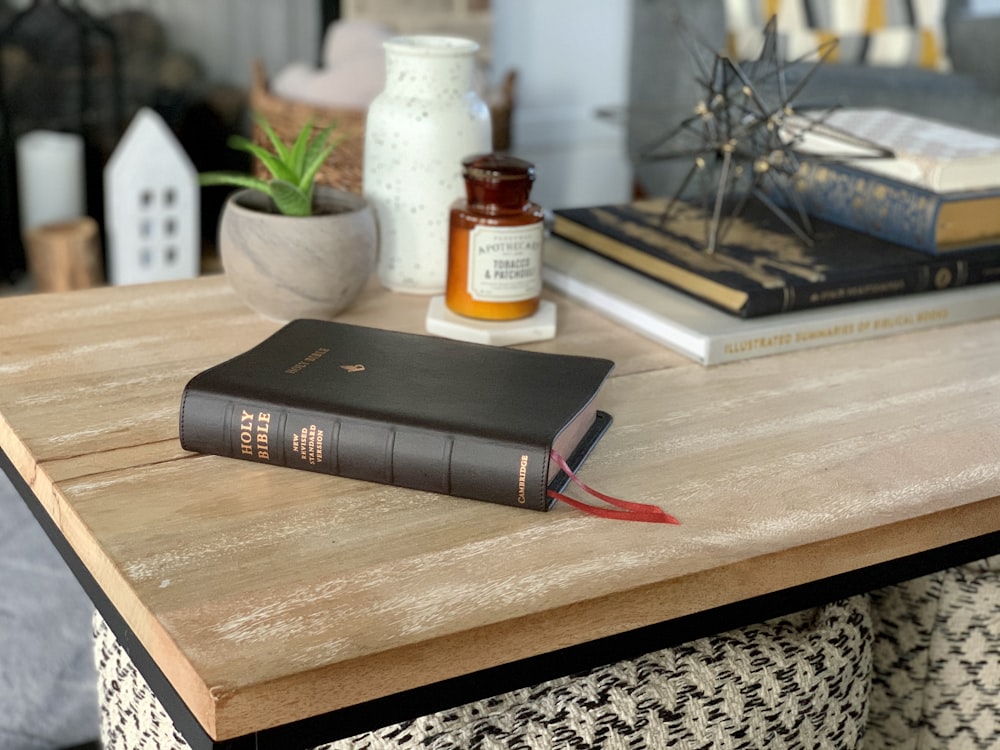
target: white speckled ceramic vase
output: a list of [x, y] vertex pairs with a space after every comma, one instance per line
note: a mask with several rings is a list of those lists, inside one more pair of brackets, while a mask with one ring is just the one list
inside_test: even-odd
[[386, 54], [386, 82], [384, 91], [371, 103], [366, 120], [363, 177], [363, 192], [376, 213], [379, 235], [378, 277], [390, 290], [422, 294], [440, 294], [446, 289], [449, 211], [452, 203], [464, 195], [461, 159], [473, 154], [491, 151], [491, 122], [488, 107], [474, 90], [474, 57], [479, 45], [468, 39], [419, 35], [392, 38], [384, 43]]

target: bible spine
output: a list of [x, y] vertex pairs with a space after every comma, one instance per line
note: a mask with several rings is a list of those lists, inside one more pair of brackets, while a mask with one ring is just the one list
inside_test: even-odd
[[183, 396], [180, 426], [181, 446], [188, 450], [398, 486], [540, 510], [547, 510], [546, 483], [548, 468], [547, 450], [474, 436], [445, 434], [428, 429], [306, 411], [250, 399], [238, 399], [190, 390]]

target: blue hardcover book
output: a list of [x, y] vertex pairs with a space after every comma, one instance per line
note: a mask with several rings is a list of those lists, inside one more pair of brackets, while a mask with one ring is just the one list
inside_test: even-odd
[[1000, 240], [1000, 189], [939, 193], [881, 175], [850, 164], [805, 162], [794, 179], [792, 187], [809, 215], [893, 242], [934, 254], [997, 244]]
[[[826, 157], [819, 160], [805, 160], [792, 183], [806, 210], [815, 217], [935, 255], [1000, 243], [1000, 137], [890, 109], [844, 109], [823, 116], [818, 127], [804, 120], [800, 128], [793, 124], [789, 132], [798, 140], [798, 152]], [[870, 158], [871, 148], [851, 143], [851, 139], [865, 141], [891, 151], [892, 157]]]

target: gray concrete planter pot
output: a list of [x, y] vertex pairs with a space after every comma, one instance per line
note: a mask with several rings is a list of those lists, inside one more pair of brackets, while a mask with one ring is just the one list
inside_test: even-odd
[[270, 198], [256, 191], [242, 190], [235, 192], [225, 204], [219, 228], [219, 253], [229, 283], [247, 306], [268, 317], [283, 321], [299, 318], [331, 319], [351, 305], [359, 296], [374, 268], [377, 245], [377, 231], [373, 212], [363, 196], [323, 186], [316, 186], [314, 197], [318, 207], [313, 217], [292, 217], [270, 212]]

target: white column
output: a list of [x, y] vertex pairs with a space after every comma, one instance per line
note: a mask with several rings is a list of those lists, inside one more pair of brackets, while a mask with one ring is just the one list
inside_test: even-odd
[[537, 178], [531, 197], [547, 208], [554, 208], [624, 202], [631, 198], [632, 171], [627, 154], [625, 124], [598, 119], [596, 112], [602, 107], [624, 108], [628, 100], [628, 73], [631, 32], [631, 3], [602, 0], [493, 0], [492, 66], [497, 80], [512, 68], [518, 71], [516, 105], [512, 120], [513, 153], [536, 164]]

